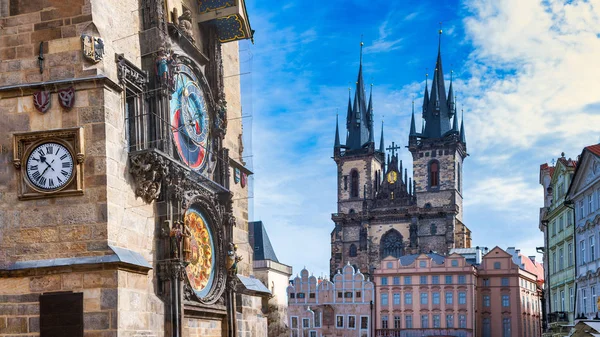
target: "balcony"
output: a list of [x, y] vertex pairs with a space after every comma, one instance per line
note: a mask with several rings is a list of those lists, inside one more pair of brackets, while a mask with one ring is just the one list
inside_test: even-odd
[[251, 28], [244, 0], [198, 0], [199, 8], [198, 22], [210, 24], [216, 27], [218, 37], [220, 42], [223, 43], [245, 39], [253, 39], [254, 32]]
[[551, 324], [568, 324], [569, 320], [568, 313], [566, 312], [553, 312], [548, 314], [548, 322]]
[[473, 332], [469, 329], [448, 329], [433, 328], [429, 329], [376, 329], [375, 337], [430, 337], [434, 336], [441, 337], [473, 337]]

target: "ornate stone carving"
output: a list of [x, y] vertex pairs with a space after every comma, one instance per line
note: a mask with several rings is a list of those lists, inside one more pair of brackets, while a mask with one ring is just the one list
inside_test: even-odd
[[140, 69], [126, 59], [123, 54], [117, 54], [116, 57], [117, 66], [119, 82], [129, 87], [135, 88], [137, 92], [144, 92], [148, 80], [146, 71]]
[[178, 19], [179, 22], [178, 27], [185, 36], [193, 43], [195, 43], [195, 41], [192, 23], [192, 13], [189, 9], [185, 9], [182, 14]]
[[163, 157], [154, 152], [146, 152], [130, 156], [131, 165], [129, 171], [134, 177], [136, 184], [135, 193], [136, 197], [140, 197], [147, 203], [157, 200], [161, 191], [162, 179], [168, 171], [167, 163]]

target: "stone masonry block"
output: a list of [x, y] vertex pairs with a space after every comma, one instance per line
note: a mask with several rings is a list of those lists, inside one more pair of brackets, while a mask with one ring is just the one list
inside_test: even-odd
[[109, 312], [85, 312], [84, 315], [84, 325], [86, 328], [86, 330], [105, 330], [110, 328]]
[[35, 277], [30, 280], [30, 290], [33, 292], [40, 292], [57, 291], [61, 289], [61, 275], [46, 275], [39, 277]]

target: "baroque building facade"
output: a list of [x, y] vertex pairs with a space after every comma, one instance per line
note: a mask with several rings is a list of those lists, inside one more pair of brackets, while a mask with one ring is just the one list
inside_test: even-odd
[[544, 318], [545, 330], [553, 336], [566, 336], [574, 322], [575, 288], [575, 253], [576, 245], [574, 239], [574, 220], [572, 207], [564, 204], [566, 194], [571, 182], [577, 165], [577, 161], [565, 158], [563, 153], [557, 160], [555, 165], [541, 164], [540, 169], [540, 182], [544, 190], [544, 207], [540, 209], [540, 229], [544, 232], [545, 246], [544, 250], [545, 272], [544, 306], [546, 314]]
[[598, 246], [598, 241], [600, 237], [600, 205], [599, 201], [600, 195], [600, 145], [596, 144], [584, 148], [579, 158], [576, 170], [566, 196], [566, 204], [574, 208], [575, 214], [575, 241], [576, 245], [575, 264], [575, 297], [575, 319], [597, 319], [599, 310], [598, 294], [600, 290], [600, 260]]
[[414, 104], [407, 146], [413, 157], [413, 178], [408, 178], [408, 171], [398, 157], [398, 147], [393, 143], [386, 149], [391, 152], [386, 156], [382, 129], [378, 148], [375, 144], [374, 121], [372, 93], [367, 101], [363, 78], [362, 55], [357, 78], [354, 100], [348, 99], [345, 140], [343, 145], [340, 140], [339, 125], [336, 125], [333, 158], [337, 166], [337, 212], [331, 215], [335, 226], [331, 234], [331, 248], [330, 271], [331, 277], [348, 262], [368, 275], [380, 266], [380, 261], [388, 256], [399, 257], [406, 254], [426, 253], [432, 251], [446, 255], [452, 248], [469, 248], [471, 242], [470, 231], [463, 222], [462, 195], [462, 164], [467, 155], [464, 123], [459, 127], [452, 82], [446, 92], [440, 48], [439, 49], [430, 93], [426, 82], [422, 111], [423, 129], [417, 133], [414, 109]]
[[0, 307], [0, 335], [82, 336], [90, 331], [107, 336], [231, 336], [266, 335], [266, 320], [261, 313], [261, 297], [271, 293], [248, 279], [254, 262], [248, 234], [247, 170], [243, 160], [238, 40], [252, 38], [244, 1], [149, 0], [145, 1], [52, 0], [42, 1], [0, 0], [0, 25], [3, 37], [0, 46], [0, 158], [5, 165], [0, 174]]

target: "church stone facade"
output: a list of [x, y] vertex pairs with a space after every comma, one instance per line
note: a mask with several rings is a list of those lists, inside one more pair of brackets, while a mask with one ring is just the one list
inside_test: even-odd
[[377, 147], [375, 141], [372, 93], [367, 101], [363, 78], [362, 57], [353, 101], [349, 96], [346, 123], [345, 144], [341, 144], [339, 126], [336, 127], [333, 159], [337, 166], [338, 210], [331, 215], [335, 226], [331, 234], [331, 247], [330, 272], [332, 276], [348, 262], [368, 275], [380, 266], [380, 261], [388, 256], [399, 257], [403, 255], [434, 252], [446, 255], [452, 248], [469, 248], [471, 242], [470, 231], [462, 221], [462, 164], [467, 155], [464, 123], [459, 125], [451, 79], [448, 92], [445, 87], [440, 48], [439, 49], [430, 93], [427, 83], [422, 108], [423, 127], [420, 132], [416, 131], [414, 104], [407, 146], [413, 157], [413, 177], [408, 177], [408, 171], [398, 157], [398, 151], [402, 148], [393, 143], [385, 149], [383, 129]]
[[3, 164], [0, 174], [0, 336], [266, 336], [266, 320], [261, 313], [261, 299], [270, 292], [264, 287], [248, 285], [253, 263], [253, 250], [248, 241], [248, 174], [243, 158], [238, 40], [253, 38], [244, 1], [150, 0], [139, 1], [69, 0], [0, 0], [0, 160]]

